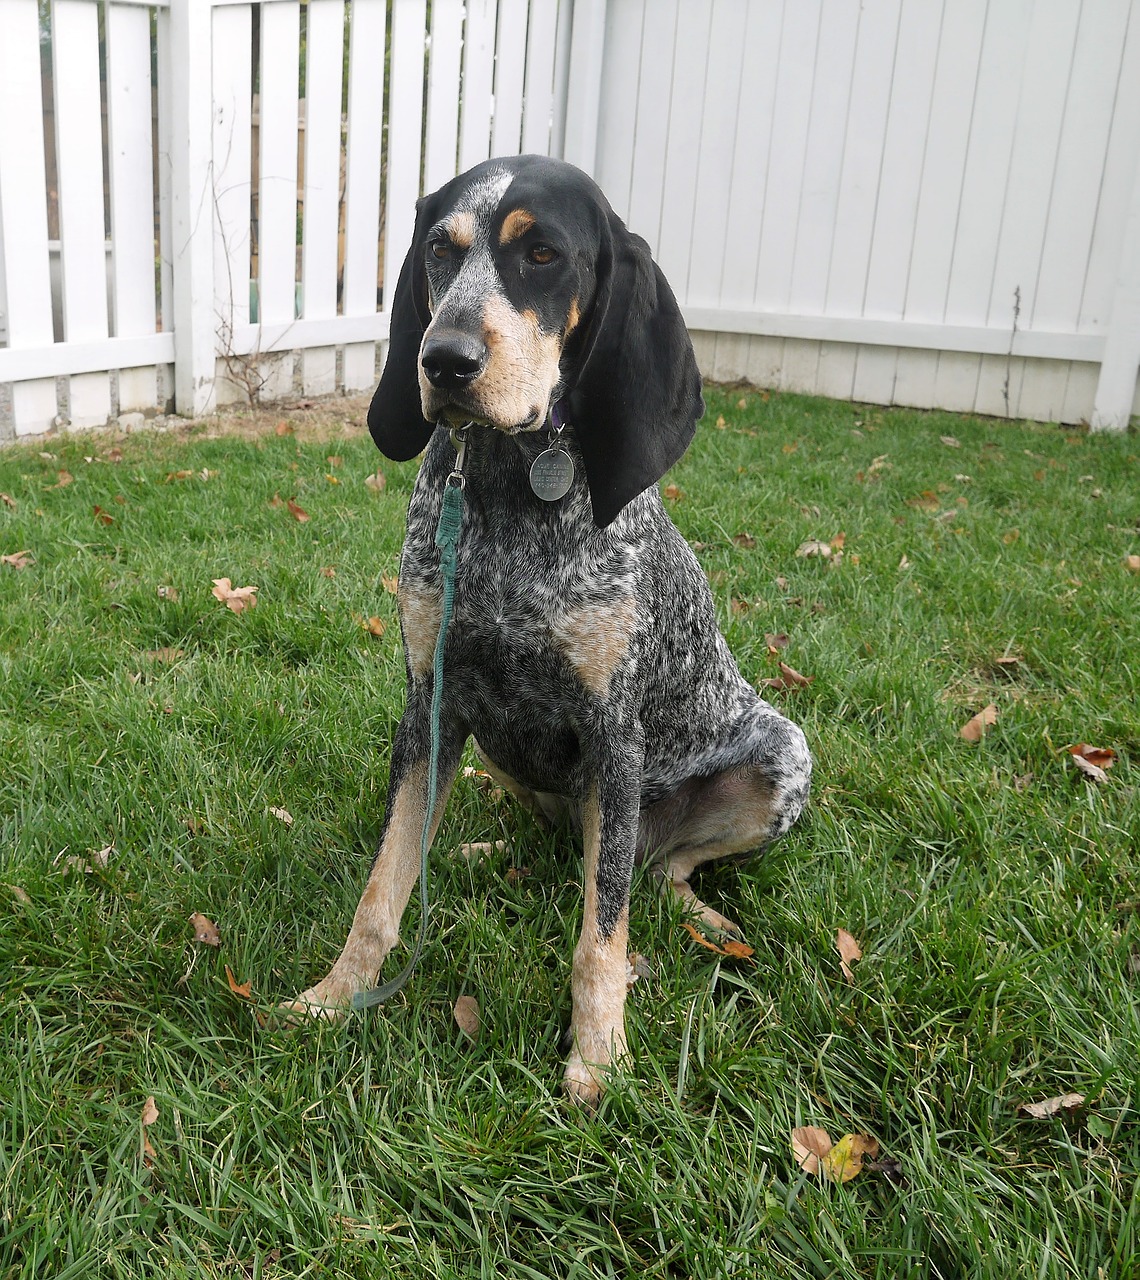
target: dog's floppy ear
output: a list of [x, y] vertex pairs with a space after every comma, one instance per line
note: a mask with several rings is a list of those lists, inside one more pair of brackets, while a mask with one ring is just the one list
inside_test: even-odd
[[568, 421], [573, 425], [585, 465], [596, 525], [605, 528], [631, 499], [658, 480], [685, 453], [704, 409], [695, 355], [676, 299], [644, 240], [630, 233], [611, 210], [602, 232], [595, 301], [585, 337], [580, 372], [570, 397]]
[[418, 376], [419, 349], [430, 317], [423, 257], [426, 233], [433, 221], [433, 197], [425, 197], [417, 203], [417, 216], [411, 245], [402, 267], [392, 299], [388, 348], [381, 379], [372, 399], [367, 417], [370, 433], [379, 450], [392, 460], [401, 461], [412, 458], [425, 447], [434, 430], [434, 425], [423, 419]]

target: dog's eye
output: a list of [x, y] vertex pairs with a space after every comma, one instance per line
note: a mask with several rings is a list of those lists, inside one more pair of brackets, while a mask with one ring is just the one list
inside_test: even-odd
[[440, 238], [430, 242], [430, 250], [433, 256], [439, 260], [445, 260], [450, 256], [452, 246], [448, 240]]
[[537, 265], [548, 265], [554, 261], [558, 255], [549, 245], [538, 243], [531, 246], [527, 254], [527, 260]]

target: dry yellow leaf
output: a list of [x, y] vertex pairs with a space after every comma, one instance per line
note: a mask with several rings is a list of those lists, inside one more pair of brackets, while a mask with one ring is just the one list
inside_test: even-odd
[[867, 1135], [847, 1134], [838, 1140], [822, 1160], [821, 1167], [825, 1177], [832, 1181], [846, 1183], [860, 1173], [864, 1156], [868, 1156], [872, 1159], [876, 1158], [879, 1149], [877, 1141]]

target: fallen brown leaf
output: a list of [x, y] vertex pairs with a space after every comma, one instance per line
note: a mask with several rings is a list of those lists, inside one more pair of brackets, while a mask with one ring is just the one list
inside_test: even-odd
[[776, 689], [786, 689], [791, 690], [806, 687], [814, 681], [815, 676], [804, 676], [783, 661], [779, 662], [780, 676], [776, 677], [770, 677], [760, 682], [761, 686]]
[[941, 436], [940, 437], [941, 442], [948, 447], [955, 448], [961, 447], [959, 442], [955, 437], [947, 435]]
[[845, 928], [838, 928], [836, 939], [836, 945], [841, 961], [841, 970], [848, 984], [854, 984], [854, 976], [849, 963], [862, 959], [862, 952], [860, 946], [853, 936]]
[[1060, 1112], [1071, 1113], [1081, 1106], [1085, 1100], [1085, 1096], [1075, 1092], [1071, 1092], [1033, 1103], [1020, 1104], [1017, 1109], [1035, 1118], [1042, 1119], [1052, 1117]]
[[728, 954], [725, 950], [707, 938], [689, 922], [682, 920], [681, 925], [693, 938], [698, 943], [702, 946], [718, 954], [723, 955]]
[[750, 959], [754, 954], [754, 949], [749, 945], [742, 941], [734, 939], [730, 939], [725, 941], [723, 948], [724, 954], [739, 959]]
[[1073, 758], [1075, 763], [1079, 765], [1083, 762], [1096, 768], [1101, 772], [1112, 768], [1118, 754], [1110, 748], [1099, 748], [1083, 742], [1069, 745], [1064, 748]]
[[256, 595], [258, 590], [257, 586], [233, 587], [229, 578], [213, 580], [213, 589], [212, 594], [234, 612], [240, 614], [247, 607], [253, 608], [257, 604]]
[[365, 631], [370, 635], [378, 638], [383, 636], [386, 630], [387, 623], [378, 616], [373, 615], [362, 622]]
[[16, 501], [9, 495], [5, 493], [0, 493], [0, 501], [6, 506], [14, 509], [17, 505]]
[[27, 568], [35, 562], [30, 552], [26, 550], [3, 555], [0, 555], [0, 564], [5, 564], [17, 570], [22, 570]]
[[31, 905], [31, 898], [21, 886], [9, 884], [6, 886], [13, 896], [15, 900], [23, 905]]
[[48, 487], [51, 489], [57, 489], [68, 486], [72, 483], [74, 478], [67, 470], [62, 470], [57, 473], [57, 483]]
[[453, 1007], [453, 1016], [461, 1031], [472, 1041], [477, 1040], [481, 1028], [480, 1008], [477, 1000], [473, 996], [464, 995], [457, 998]]
[[826, 1130], [815, 1126], [802, 1126], [793, 1129], [790, 1136], [794, 1159], [798, 1167], [808, 1174], [818, 1174], [821, 1168], [821, 1162], [828, 1154], [832, 1148], [833, 1144]]
[[229, 965], [224, 965], [227, 981], [231, 992], [243, 999], [250, 999], [252, 987], [251, 980], [244, 983], [238, 983]]
[[286, 809], [279, 807], [269, 806], [269, 813], [287, 826], [291, 826], [294, 821], [293, 817]]
[[1131, 554], [1126, 557], [1125, 564], [1127, 569], [1132, 572], [1140, 573], [1140, 554]]
[[158, 649], [145, 651], [144, 656], [149, 660], [160, 663], [173, 663], [184, 656], [184, 649], [172, 647], [165, 647]]
[[147, 1128], [156, 1122], [160, 1114], [155, 1103], [153, 1096], [148, 1096], [145, 1102], [140, 1115], [140, 1132], [141, 1136], [140, 1155], [144, 1162], [148, 1164], [156, 1160], [156, 1154], [147, 1134]]
[[365, 485], [377, 493], [382, 492], [386, 486], [386, 478], [383, 472], [378, 469], [364, 480]]
[[332, 579], [336, 577], [336, 569], [332, 566], [323, 566], [319, 571], [321, 575], [327, 578]]
[[200, 944], [219, 948], [221, 944], [220, 934], [215, 924], [207, 917], [200, 913], [194, 913], [188, 918], [194, 930], [194, 941]]
[[832, 554], [832, 547], [826, 542], [816, 539], [810, 539], [800, 544], [794, 555], [803, 558], [815, 557], [830, 558]]
[[684, 496], [683, 491], [675, 484], [668, 484], [663, 490], [663, 496], [670, 501], [680, 501]]
[[299, 522], [308, 522], [311, 518], [308, 513], [293, 499], [288, 499], [285, 504], [290, 514]]
[[398, 575], [388, 576], [390, 575], [381, 575], [381, 582], [384, 589], [387, 593], [393, 594], [397, 594], [399, 586], [399, 579]]
[[156, 593], [159, 598], [171, 602], [177, 602], [179, 599], [179, 593], [175, 587], [167, 585], [159, 585], [156, 589]]
[[109, 514], [100, 506], [96, 505], [93, 509], [94, 518], [100, 523], [104, 525], [110, 525], [114, 523], [114, 517]]
[[488, 860], [495, 855], [509, 852], [509, 846], [505, 840], [497, 840], [493, 841], [473, 842], [461, 842], [458, 848], [459, 856], [470, 862], [480, 862]]
[[975, 743], [980, 741], [983, 737], [987, 728], [995, 724], [998, 717], [998, 712], [995, 704], [991, 703], [970, 719], [959, 731], [961, 737], [966, 741]]
[[926, 490], [916, 496], [906, 500], [906, 506], [928, 513], [937, 512], [942, 504], [935, 490]]
[[756, 545], [756, 538], [747, 532], [741, 532], [733, 536], [732, 541], [735, 546], [742, 549], [754, 549]]

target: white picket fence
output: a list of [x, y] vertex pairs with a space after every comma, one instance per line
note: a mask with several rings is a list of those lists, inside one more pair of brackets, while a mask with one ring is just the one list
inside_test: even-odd
[[388, 328], [387, 300], [412, 229], [416, 196], [487, 156], [532, 151], [561, 155], [593, 173], [627, 222], [648, 239], [682, 302], [706, 374], [840, 397], [1122, 427], [1140, 404], [1140, 0], [609, 0], [315, 0], [312, 0], [0, 0], [0, 394], [0, 436], [41, 431], [62, 417], [78, 428], [132, 411], [202, 413], [225, 399], [366, 390], [374, 383]]

